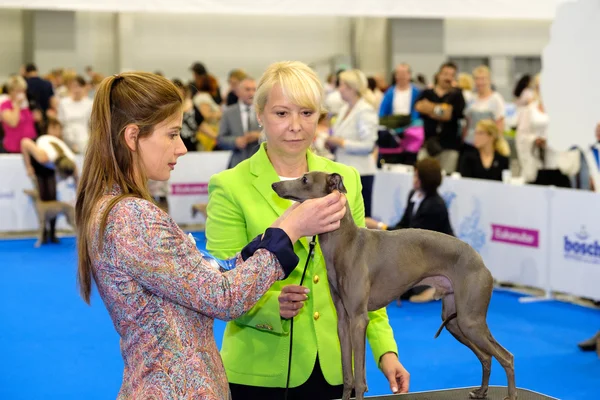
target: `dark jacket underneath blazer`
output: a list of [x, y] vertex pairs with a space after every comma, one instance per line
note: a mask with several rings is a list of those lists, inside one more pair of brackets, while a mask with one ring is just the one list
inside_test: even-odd
[[408, 205], [405, 210], [403, 217], [398, 224], [388, 229], [393, 230], [408, 228], [416, 228], [434, 231], [454, 236], [454, 232], [450, 223], [448, 212], [445, 202], [437, 192], [426, 196], [420, 204], [415, 214], [413, 215], [414, 204], [411, 199], [415, 192], [413, 189], [409, 194], [408, 199]]

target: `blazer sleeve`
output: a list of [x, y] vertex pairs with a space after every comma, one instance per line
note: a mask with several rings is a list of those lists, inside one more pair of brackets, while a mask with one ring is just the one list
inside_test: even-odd
[[[376, 363], [379, 367], [380, 358], [385, 354], [390, 352], [398, 354], [398, 350], [385, 308], [367, 313], [369, 316], [369, 323], [367, 327], [366, 335]], [[360, 176], [356, 170], [352, 168], [354, 175], [355, 184], [357, 189], [355, 194], [352, 199], [348, 199], [352, 212], [353, 217], [358, 227], [365, 227], [364, 204], [361, 192], [362, 190]]]
[[424, 200], [420, 206], [420, 208], [412, 219], [410, 228], [429, 230], [439, 232], [443, 229], [440, 229], [441, 222], [447, 219], [447, 210], [443, 204], [440, 204], [434, 201], [430, 201]]
[[144, 200], [129, 198], [121, 201], [111, 210], [105, 234], [106, 240], [104, 250], [113, 253], [109, 256], [116, 258], [119, 267], [147, 290], [154, 294], [213, 318], [228, 320], [238, 317], [252, 307], [274, 282], [285, 277], [284, 272], [278, 259], [266, 249], [257, 249], [254, 254], [245, 261], [237, 254], [236, 268], [224, 273], [203, 257], [193, 242], [172, 221], [168, 215], [152, 204]]
[[400, 221], [394, 226], [390, 228], [387, 229], [389, 230], [395, 230], [407, 228], [409, 227], [408, 220], [409, 212], [410, 201], [415, 191], [411, 190], [409, 193], [405, 209], [402, 217]]
[[377, 138], [377, 133], [379, 121], [378, 117], [374, 109], [368, 109], [366, 108], [358, 113], [356, 117], [356, 123], [355, 128], [357, 129], [358, 137], [356, 140], [350, 139], [344, 139], [344, 148], [348, 154], [367, 155], [373, 151]]
[[[241, 207], [236, 201], [227, 184], [228, 178], [217, 174], [212, 177], [209, 182], [209, 197], [206, 226], [207, 249], [210, 253], [219, 258], [228, 258], [240, 251], [248, 241], [246, 233], [246, 223]], [[271, 287], [258, 301], [252, 308], [235, 319], [236, 324], [247, 326], [263, 330], [267, 330], [266, 326], [270, 327], [269, 332], [284, 335], [289, 333], [290, 321], [281, 318], [278, 298], [281, 291]]]
[[217, 139], [219, 146], [220, 147], [225, 150], [236, 150], [235, 141], [236, 137], [232, 131], [231, 124], [229, 123], [231, 116], [230, 112], [226, 112], [226, 113], [220, 121], [219, 132]]
[[[459, 169], [459, 173], [460, 173], [462, 177], [469, 178], [474, 178], [474, 174], [473, 165], [474, 161], [473, 159], [474, 155], [468, 154], [463, 157], [460, 162]], [[480, 154], [476, 154], [477, 157]]]

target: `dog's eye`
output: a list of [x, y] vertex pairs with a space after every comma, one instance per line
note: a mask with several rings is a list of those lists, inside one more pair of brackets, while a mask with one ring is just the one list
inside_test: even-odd
[[308, 182], [308, 178], [305, 176], [302, 177], [302, 182], [303, 184], [307, 184]]

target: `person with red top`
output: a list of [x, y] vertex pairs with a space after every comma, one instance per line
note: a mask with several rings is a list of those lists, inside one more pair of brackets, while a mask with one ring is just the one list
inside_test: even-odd
[[25, 80], [19, 76], [12, 76], [7, 83], [8, 98], [0, 104], [0, 117], [5, 134], [3, 141], [3, 146], [6, 152], [11, 153], [20, 153], [21, 149], [20, 144], [22, 139], [27, 138], [34, 139], [37, 135], [34, 121], [40, 117], [29, 109], [26, 96], [27, 84]]

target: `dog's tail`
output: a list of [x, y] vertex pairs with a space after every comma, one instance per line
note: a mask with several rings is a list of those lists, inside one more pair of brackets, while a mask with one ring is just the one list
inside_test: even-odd
[[457, 317], [457, 313], [456, 312], [450, 315], [445, 319], [440, 327], [434, 337], [434, 339], [438, 337], [443, 329], [447, 324], [448, 322]]

